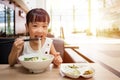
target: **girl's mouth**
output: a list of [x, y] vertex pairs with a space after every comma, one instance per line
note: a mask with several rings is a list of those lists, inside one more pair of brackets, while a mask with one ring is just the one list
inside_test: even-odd
[[35, 35], [35, 38], [41, 38], [42, 40], [42, 36], [39, 36]]

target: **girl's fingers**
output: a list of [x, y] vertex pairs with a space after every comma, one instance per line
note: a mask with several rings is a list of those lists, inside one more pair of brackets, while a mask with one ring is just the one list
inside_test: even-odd
[[60, 55], [59, 51], [58, 53], [57, 51], [54, 55], [55, 57]]
[[14, 44], [16, 48], [21, 48], [22, 47], [24, 43], [23, 39], [19, 38], [15, 40]]
[[60, 56], [57, 56], [56, 58], [55, 56], [54, 63], [59, 66], [63, 61], [61, 57]]
[[20, 52], [22, 49], [24, 44], [24, 40], [21, 38], [17, 38], [14, 43], [14, 48], [15, 46], [14, 50], [15, 48], [17, 52]]

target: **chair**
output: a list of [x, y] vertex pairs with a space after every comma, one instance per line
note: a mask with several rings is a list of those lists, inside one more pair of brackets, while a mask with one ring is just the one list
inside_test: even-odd
[[12, 47], [13, 43], [14, 42], [7, 43], [3, 43], [1, 42], [8, 41], [13, 41], [15, 39], [13, 38], [0, 38], [0, 64], [8, 64], [8, 57]]
[[64, 58], [64, 40], [59, 38], [51, 38], [53, 39], [53, 43], [55, 48], [57, 52], [60, 52], [61, 57]]

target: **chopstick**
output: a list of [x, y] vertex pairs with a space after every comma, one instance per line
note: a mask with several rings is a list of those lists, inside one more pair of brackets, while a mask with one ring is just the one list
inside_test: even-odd
[[[0, 44], [3, 44], [12, 43], [16, 40], [14, 39], [9, 39], [9, 41], [4, 41], [0, 42]], [[40, 39], [38, 38], [32, 38], [30, 39], [24, 39], [25, 43], [27, 41], [32, 41]]]
[[38, 38], [32, 38], [34, 39], [30, 38], [32, 39], [24, 39], [24, 41], [32, 41], [40, 39]]

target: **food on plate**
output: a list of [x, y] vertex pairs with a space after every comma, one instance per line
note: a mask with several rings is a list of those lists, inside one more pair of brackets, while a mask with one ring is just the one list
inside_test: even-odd
[[79, 67], [78, 66], [73, 64], [74, 65], [61, 65], [61, 70], [67, 77], [74, 78], [78, 78], [79, 77], [81, 73], [78, 69]]
[[68, 74], [76, 75], [80, 74], [80, 71], [76, 69], [67, 69], [66, 72]]
[[93, 71], [92, 70], [88, 70], [84, 72], [83, 75], [88, 75], [93, 73]]
[[79, 68], [79, 67], [73, 64], [74, 65], [69, 65], [67, 66], [73, 69], [75, 69]]
[[85, 70], [84, 70], [83, 74], [80, 75], [85, 78], [89, 78], [93, 76], [95, 71], [92, 67], [89, 67]]
[[71, 69], [64, 71], [64, 74], [69, 77], [74, 78], [78, 78], [80, 75], [80, 71], [79, 71], [76, 69]]

